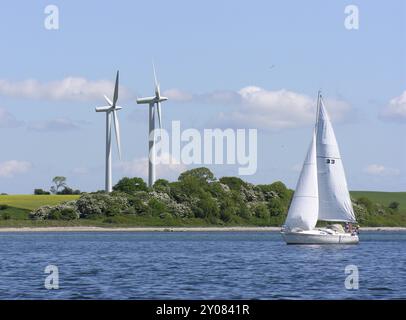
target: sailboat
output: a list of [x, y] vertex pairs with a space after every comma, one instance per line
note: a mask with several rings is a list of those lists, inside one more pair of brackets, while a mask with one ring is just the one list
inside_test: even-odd
[[339, 224], [334, 224], [321, 228], [316, 228], [317, 221], [322, 221], [353, 224], [357, 222], [355, 216], [348, 189], [343, 166], [338, 146], [332, 125], [320, 92], [319, 91], [317, 102], [317, 114], [311, 142], [300, 174], [286, 220], [281, 231], [282, 236], [287, 244], [357, 244], [359, 240], [357, 232], [347, 231]]

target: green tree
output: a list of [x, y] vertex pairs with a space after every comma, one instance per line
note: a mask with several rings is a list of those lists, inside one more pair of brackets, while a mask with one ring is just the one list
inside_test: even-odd
[[55, 194], [57, 194], [61, 188], [65, 187], [68, 185], [66, 184], [67, 178], [63, 176], [57, 176], [53, 178], [52, 181], [54, 185], [51, 188], [51, 192]]
[[51, 193], [42, 189], [38, 188], [39, 189], [34, 189], [34, 195], [48, 195]]
[[231, 221], [236, 214], [238, 209], [236, 205], [236, 204], [231, 197], [225, 197], [221, 199], [220, 204], [220, 219], [224, 221], [224, 222], [228, 222]]
[[287, 188], [285, 184], [280, 181], [277, 181], [269, 185], [258, 185], [258, 189], [259, 187], [262, 192], [271, 192], [275, 193], [278, 197], [285, 201], [290, 199], [291, 193], [289, 189]]
[[281, 202], [281, 200], [277, 198], [275, 198], [270, 200], [268, 206], [270, 215], [273, 216], [278, 216], [282, 215], [285, 211], [285, 209]]
[[196, 176], [192, 175], [186, 175], [181, 178], [183, 179], [178, 182], [178, 183], [171, 184], [171, 191], [172, 193], [172, 189], [176, 192], [177, 192], [180, 197], [181, 198], [193, 196], [198, 196], [204, 191], [207, 186], [199, 180]]
[[231, 190], [240, 191], [241, 187], [242, 186], [246, 186], [246, 182], [245, 182], [241, 179], [237, 177], [223, 177], [219, 179], [220, 183], [227, 185]]
[[168, 193], [170, 192], [170, 184], [168, 180], [163, 179], [160, 179], [156, 180], [153, 186], [153, 189], [157, 191]]
[[161, 201], [158, 200], [154, 198], [151, 198], [148, 203], [149, 213], [153, 216], [159, 216], [167, 211], [166, 205]]
[[57, 194], [62, 195], [79, 195], [81, 193], [80, 190], [73, 190], [72, 188], [65, 186], [61, 191], [57, 192]]
[[118, 182], [113, 188], [114, 191], [118, 191], [123, 192], [128, 194], [132, 194], [138, 191], [147, 191], [148, 189], [147, 185], [146, 184], [142, 178], [140, 178], [136, 177], [132, 178], [125, 177], [118, 181]]
[[192, 209], [195, 215], [195, 217], [200, 218], [206, 218], [211, 219], [219, 217], [220, 210], [216, 202], [212, 196], [208, 193], [204, 192], [202, 192], [198, 199], [197, 203], [194, 205]]
[[183, 181], [186, 177], [190, 177], [191, 176], [197, 178], [200, 182], [208, 184], [209, 183], [216, 181], [216, 179], [214, 175], [208, 168], [204, 167], [200, 167], [198, 168], [192, 169], [184, 172], [180, 175], [178, 179], [179, 181]]
[[256, 205], [254, 209], [255, 215], [257, 218], [264, 219], [269, 218], [270, 214], [268, 207], [264, 203], [260, 203]]

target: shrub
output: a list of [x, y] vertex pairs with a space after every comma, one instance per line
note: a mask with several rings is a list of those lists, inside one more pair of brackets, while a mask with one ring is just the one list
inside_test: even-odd
[[38, 188], [40, 189], [34, 189], [34, 195], [49, 195], [52, 194], [48, 191], [45, 191], [45, 190]]
[[223, 177], [219, 179], [220, 183], [227, 185], [230, 189], [236, 191], [240, 191], [241, 187], [244, 186], [244, 187], [246, 186], [246, 182], [245, 182], [241, 179], [237, 177]]
[[291, 200], [293, 193], [293, 191], [287, 188], [285, 184], [279, 181], [278, 181], [268, 185], [257, 185], [258, 189], [262, 192], [265, 198], [265, 200], [269, 201], [274, 198], [280, 198], [280, 199], [282, 203], [286, 208], [288, 206]]
[[79, 213], [75, 208], [69, 207], [65, 207], [67, 208], [62, 208], [60, 211], [60, 216], [62, 220], [74, 220], [79, 218]]
[[123, 192], [128, 194], [132, 194], [138, 191], [147, 191], [148, 189], [147, 185], [146, 184], [143, 179], [136, 177], [132, 178], [124, 177], [113, 187], [113, 190]]
[[271, 199], [271, 200], [268, 205], [270, 216], [279, 216], [283, 214], [286, 210], [283, 206], [280, 199], [276, 198], [275, 199]]
[[375, 212], [375, 207], [372, 201], [365, 197], [361, 197], [357, 199], [356, 203], [359, 205], [363, 206], [367, 210], [368, 214], [374, 214]]
[[11, 217], [10, 213], [6, 212], [3, 212], [1, 216], [3, 220], [7, 220], [11, 219]]
[[179, 181], [183, 181], [186, 177], [193, 177], [195, 178], [201, 183], [207, 184], [216, 181], [216, 179], [214, 175], [209, 169], [204, 167], [199, 167], [201, 168], [197, 168], [185, 171], [186, 172], [181, 173], [178, 179]]
[[232, 220], [234, 214], [234, 210], [231, 208], [226, 208], [220, 212], [220, 219], [225, 222], [228, 222]]
[[201, 218], [205, 218], [218, 217], [219, 215], [219, 208], [216, 202], [213, 198], [213, 197], [206, 193], [202, 193], [201, 196], [197, 202], [197, 204], [194, 208], [195, 216]]
[[159, 179], [154, 183], [153, 188], [154, 190], [159, 192], [163, 192], [169, 194], [170, 192], [170, 184], [168, 180], [163, 179]]
[[153, 198], [149, 200], [148, 205], [149, 214], [153, 216], [161, 216], [159, 215], [163, 213], [168, 211], [165, 204], [161, 201], [154, 198]]
[[78, 210], [80, 213], [81, 217], [85, 218], [90, 216], [94, 216], [101, 215], [105, 212], [106, 208], [106, 203], [105, 198], [109, 195], [101, 193], [99, 194], [87, 194], [83, 195], [78, 199], [76, 203]]
[[398, 209], [400, 205], [400, 203], [395, 201], [394, 201], [390, 203], [388, 207], [393, 210], [398, 210]]
[[78, 219], [80, 215], [77, 209], [75, 201], [68, 201], [70, 202], [65, 202], [55, 206], [43, 206], [33, 211], [29, 215], [29, 217], [34, 220], [71, 220]]
[[240, 217], [245, 219], [249, 219], [251, 215], [249, 208], [244, 204], [239, 207], [238, 206], [237, 215]]
[[171, 214], [167, 212], [164, 212], [162, 213], [158, 216], [162, 219], [168, 219], [166, 220], [171, 219], [173, 218]]
[[45, 218], [48, 220], [61, 220], [61, 212], [56, 208], [54, 208], [50, 210], [47, 217]]
[[232, 220], [233, 216], [235, 216], [237, 212], [237, 208], [236, 204], [231, 197], [223, 197], [225, 198], [221, 199], [220, 206], [220, 219], [225, 222], [228, 222]]
[[264, 219], [269, 218], [270, 214], [268, 207], [263, 203], [258, 203], [254, 208], [254, 210], [255, 216], [261, 219]]
[[134, 209], [134, 213], [138, 215], [145, 215], [149, 213], [147, 203], [149, 199], [148, 193], [144, 192], [137, 192], [137, 193], [129, 198], [129, 202], [130, 206]]
[[73, 190], [72, 188], [65, 186], [67, 187], [65, 187], [60, 191], [56, 193], [59, 195], [77, 195], [81, 194], [81, 191], [79, 190]]
[[130, 206], [127, 198], [119, 194], [111, 195], [104, 193], [98, 193], [94, 194], [87, 194], [83, 195], [76, 201], [76, 205], [81, 217], [85, 218], [94, 216], [98, 216], [102, 215], [111, 216], [122, 213], [127, 212]]
[[0, 210], [5, 210], [9, 208], [9, 205], [5, 204], [0, 204]]
[[29, 213], [29, 215], [30, 219], [37, 220], [42, 220], [47, 219], [53, 207], [49, 206], [42, 206]]

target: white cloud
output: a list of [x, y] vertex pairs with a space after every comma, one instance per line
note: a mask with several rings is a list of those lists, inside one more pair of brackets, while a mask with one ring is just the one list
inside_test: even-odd
[[[180, 173], [186, 170], [187, 166], [183, 164], [177, 164], [173, 156], [168, 153], [163, 153], [160, 157], [163, 163], [156, 165], [156, 174], [158, 178], [172, 179], [176, 179]], [[147, 179], [148, 175], [148, 157], [143, 157], [141, 158], [136, 158], [130, 161], [121, 161], [115, 166], [126, 175], [134, 176], [138, 176]], [[164, 163], [170, 163], [168, 164], [162, 164]]]
[[[274, 91], [267, 90], [256, 86], [247, 86], [236, 92], [232, 91], [220, 91], [204, 94], [193, 95], [177, 89], [172, 89], [167, 92], [169, 98], [181, 102], [215, 103], [234, 106], [229, 111], [223, 112], [218, 115], [218, 120], [223, 126], [257, 128], [265, 130], [291, 128], [313, 123], [315, 119], [316, 105], [316, 99], [303, 94], [283, 89]], [[325, 103], [333, 120], [340, 121], [350, 109], [350, 105], [346, 102], [332, 99], [326, 99]]]
[[364, 170], [364, 172], [370, 175], [381, 176], [396, 176], [400, 174], [400, 170], [398, 169], [385, 167], [385, 166], [377, 164], [369, 164]]
[[[39, 80], [32, 79], [21, 81], [11, 81], [0, 79], [0, 95], [4, 95], [21, 98], [66, 101], [102, 101], [104, 93], [109, 96], [113, 94], [114, 82], [106, 80], [98, 80], [94, 81], [81, 77], [68, 77], [63, 79], [44, 83], [37, 81]], [[127, 99], [131, 96], [128, 90], [124, 87], [120, 86], [120, 99]]]
[[207, 93], [199, 94], [193, 94], [189, 92], [178, 89], [170, 89], [166, 91], [165, 90], [164, 95], [170, 99], [179, 102], [193, 102], [209, 104], [228, 104], [226, 105], [233, 104], [240, 104], [242, 100], [240, 94], [237, 92], [229, 90], [219, 90]]
[[17, 174], [21, 174], [27, 172], [31, 167], [31, 163], [26, 161], [11, 160], [9, 161], [1, 162], [0, 165], [0, 177], [12, 177]]
[[187, 92], [177, 89], [170, 89], [168, 90], [167, 90], [163, 93], [164, 95], [165, 96], [172, 100], [177, 101], [185, 102], [190, 101], [193, 99], [193, 95]]
[[388, 105], [384, 108], [380, 116], [384, 119], [396, 121], [406, 121], [406, 91], [404, 91], [401, 95], [390, 100]]
[[0, 128], [11, 128], [20, 126], [23, 123], [16, 119], [14, 115], [11, 114], [7, 109], [0, 107]]
[[76, 121], [66, 118], [58, 118], [53, 120], [34, 122], [30, 124], [29, 123], [28, 129], [35, 131], [44, 132], [70, 131], [73, 130], [79, 129], [84, 124], [86, 124], [86, 122], [80, 121]]

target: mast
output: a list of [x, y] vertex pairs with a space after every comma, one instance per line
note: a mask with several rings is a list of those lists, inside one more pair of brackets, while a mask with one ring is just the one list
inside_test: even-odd
[[321, 90], [319, 89], [317, 98], [316, 113], [316, 122], [315, 120], [316, 134], [317, 134], [318, 119], [319, 117], [319, 109], [321, 97]]

